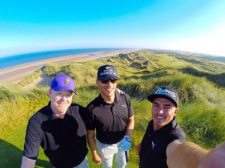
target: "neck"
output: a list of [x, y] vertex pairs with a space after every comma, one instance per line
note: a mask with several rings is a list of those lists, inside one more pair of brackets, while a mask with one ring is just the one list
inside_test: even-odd
[[67, 112], [62, 113], [64, 112], [59, 112], [58, 110], [54, 108], [52, 104], [51, 105], [51, 109], [53, 114], [52, 115], [53, 118], [64, 118], [64, 117], [66, 113]]
[[115, 94], [109, 95], [111, 96], [106, 96], [101, 94], [101, 97], [105, 100], [103, 101], [109, 104], [112, 104], [114, 102], [115, 98]]
[[59, 118], [63, 119], [65, 115], [66, 114], [59, 114], [53, 113], [53, 118]]
[[153, 131], [156, 131], [162, 128], [162, 127], [155, 126], [153, 123]]

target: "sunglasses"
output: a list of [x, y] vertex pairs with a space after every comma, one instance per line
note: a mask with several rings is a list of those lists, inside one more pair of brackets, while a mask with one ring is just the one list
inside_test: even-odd
[[102, 82], [100, 83], [107, 84], [109, 81], [114, 84], [118, 81], [116, 80], [99, 80]]

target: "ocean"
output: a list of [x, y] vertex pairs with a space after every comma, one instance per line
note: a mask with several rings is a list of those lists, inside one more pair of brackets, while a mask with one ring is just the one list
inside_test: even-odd
[[87, 48], [85, 49], [71, 49], [63, 50], [47, 51], [31, 53], [17, 55], [0, 58], [0, 69], [4, 69], [20, 65], [37, 61], [43, 60], [45, 59], [56, 58], [64, 56], [72, 55], [85, 54], [90, 54], [93, 52], [103, 52], [108, 51], [121, 50], [121, 48]]

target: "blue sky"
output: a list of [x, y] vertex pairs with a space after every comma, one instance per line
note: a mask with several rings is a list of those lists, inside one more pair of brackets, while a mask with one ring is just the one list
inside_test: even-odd
[[111, 0], [107, 1], [99, 0], [84, 0], [80, 1], [70, 0], [40, 0], [36, 1], [14, 0], [0, 0], [0, 57], [16, 54], [48, 50], [75, 48], [127, 47], [132, 48], [142, 48], [165, 49], [180, 50], [225, 56], [225, 0]]

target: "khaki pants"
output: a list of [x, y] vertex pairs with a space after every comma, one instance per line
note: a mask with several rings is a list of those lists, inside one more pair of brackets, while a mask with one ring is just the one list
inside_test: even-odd
[[105, 168], [112, 168], [113, 166], [113, 159], [115, 155], [116, 164], [116, 168], [125, 168], [127, 164], [128, 160], [128, 151], [122, 151], [118, 149], [118, 143], [116, 144], [104, 144], [98, 141], [97, 142], [97, 147], [102, 160], [102, 167]]

